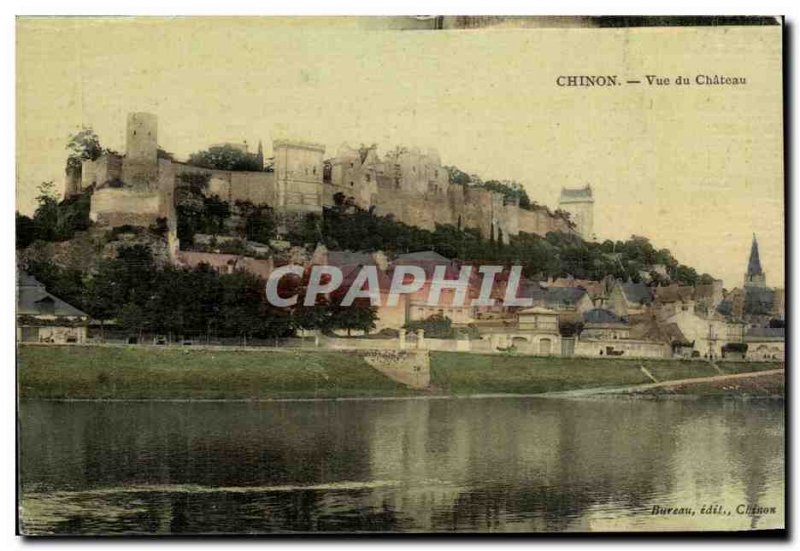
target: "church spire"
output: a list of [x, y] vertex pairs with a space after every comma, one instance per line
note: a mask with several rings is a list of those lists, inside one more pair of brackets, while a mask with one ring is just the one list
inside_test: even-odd
[[748, 265], [747, 272], [748, 275], [757, 275], [763, 273], [761, 268], [758, 244], [755, 233], [754, 233]]
[[761, 265], [758, 244], [755, 234], [753, 234], [753, 239], [746, 273], [744, 279], [744, 287], [766, 287], [766, 278]]

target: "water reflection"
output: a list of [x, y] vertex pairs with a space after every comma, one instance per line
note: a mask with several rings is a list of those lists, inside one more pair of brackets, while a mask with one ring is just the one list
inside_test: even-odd
[[[560, 400], [507, 398], [495, 399], [265, 403], [61, 403], [29, 402], [21, 404], [21, 465], [24, 523], [27, 531], [69, 533], [185, 533], [297, 531], [533, 531], [771, 528], [783, 526], [783, 402]], [[776, 514], [715, 516], [651, 516], [652, 506], [697, 508], [714, 502], [733, 509], [740, 503], [776, 506]]]

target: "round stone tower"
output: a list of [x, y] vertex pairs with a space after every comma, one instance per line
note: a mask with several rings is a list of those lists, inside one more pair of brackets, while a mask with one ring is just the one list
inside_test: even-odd
[[157, 155], [158, 146], [157, 135], [157, 117], [151, 113], [128, 113], [126, 137], [126, 154], [124, 159], [122, 180], [126, 186], [141, 191], [154, 189], [156, 185], [158, 160]]

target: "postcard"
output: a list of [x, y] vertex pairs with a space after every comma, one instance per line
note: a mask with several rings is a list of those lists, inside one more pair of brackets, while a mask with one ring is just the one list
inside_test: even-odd
[[18, 533], [25, 536], [352, 534], [649, 533], [753, 531], [772, 535], [786, 530], [785, 387], [784, 21], [781, 17], [533, 17], [507, 16], [310, 17], [17, 17], [16, 285]]

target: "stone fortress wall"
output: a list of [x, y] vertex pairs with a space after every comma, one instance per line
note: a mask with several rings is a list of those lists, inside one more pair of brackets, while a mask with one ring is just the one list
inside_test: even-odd
[[145, 113], [132, 113], [128, 115], [125, 156], [108, 153], [93, 161], [84, 161], [79, 180], [73, 173], [67, 172], [67, 194], [94, 187], [90, 217], [98, 223], [113, 226], [126, 224], [145, 225], [165, 217], [171, 227], [175, 226], [174, 192], [176, 181], [182, 174], [205, 174], [209, 176], [208, 194], [229, 202], [249, 201], [255, 204], [268, 204], [280, 213], [302, 214], [312, 212], [321, 213], [323, 206], [334, 205], [337, 193], [380, 216], [391, 216], [397, 221], [431, 230], [438, 224], [449, 224], [463, 228], [478, 228], [483, 236], [505, 241], [521, 232], [543, 235], [551, 231], [575, 233], [566, 221], [542, 208], [527, 210], [505, 199], [502, 194], [481, 188], [451, 184], [436, 151], [398, 148], [380, 157], [375, 146], [356, 149], [343, 145], [329, 162], [327, 170], [324, 161], [325, 147], [319, 144], [284, 140], [273, 141], [274, 172], [231, 171], [202, 168], [158, 157], [158, 132], [156, 116]]
[[422, 151], [418, 149], [398, 148], [379, 157], [376, 146], [357, 148], [350, 148], [344, 143], [330, 162], [330, 175], [324, 188], [325, 204], [332, 204], [338, 192], [364, 209], [371, 209], [376, 215], [392, 215], [397, 221], [431, 230], [438, 224], [449, 224], [463, 228], [478, 228], [484, 237], [492, 236], [507, 242], [510, 237], [523, 232], [543, 235], [552, 231], [575, 233], [566, 221], [542, 208], [531, 210], [523, 209], [516, 203], [507, 201], [502, 194], [477, 187], [468, 187], [449, 183], [447, 172], [442, 165], [438, 153], [434, 150]]

